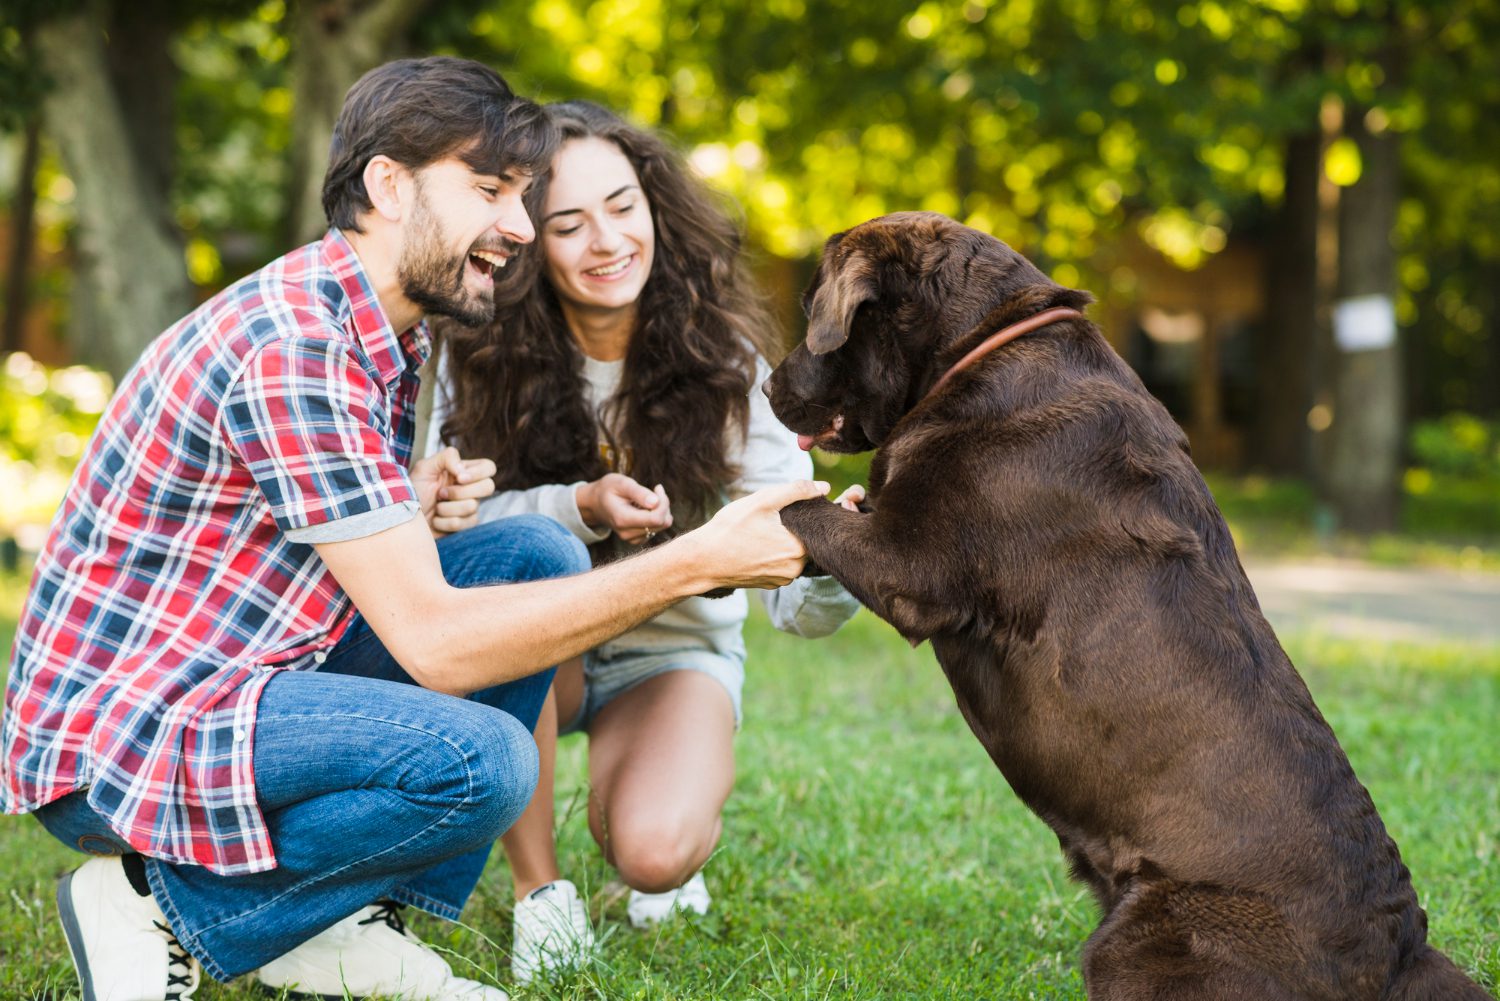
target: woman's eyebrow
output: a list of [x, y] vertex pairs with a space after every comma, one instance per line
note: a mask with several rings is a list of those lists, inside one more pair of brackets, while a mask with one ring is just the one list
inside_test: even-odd
[[[584, 210], [577, 208], [559, 210], [546, 215], [543, 220], [544, 223], [560, 216], [580, 213]], [[604, 200], [606, 202], [610, 201], [630, 190], [638, 189], [638, 185], [632, 184], [628, 184], [617, 189], [606, 196]]]

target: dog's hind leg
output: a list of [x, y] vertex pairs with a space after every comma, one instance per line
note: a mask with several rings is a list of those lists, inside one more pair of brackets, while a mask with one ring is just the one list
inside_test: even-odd
[[1132, 886], [1086, 943], [1083, 958], [1083, 971], [1090, 1001], [1310, 1001], [1327, 993], [1297, 991], [1292, 985], [1299, 962], [1293, 954], [1285, 957], [1290, 970], [1276, 970], [1266, 964], [1249, 962], [1238, 950], [1215, 934], [1214, 919], [1202, 920], [1204, 908], [1196, 900], [1184, 908], [1183, 899], [1204, 896], [1203, 891], [1164, 883]]
[[1491, 996], [1464, 974], [1441, 952], [1428, 947], [1406, 971], [1396, 977], [1385, 1001], [1492, 1001]]

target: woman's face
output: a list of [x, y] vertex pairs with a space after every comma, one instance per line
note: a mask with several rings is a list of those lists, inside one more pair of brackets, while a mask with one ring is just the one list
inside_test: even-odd
[[633, 166], [616, 145], [605, 140], [589, 137], [567, 141], [554, 158], [552, 176], [542, 211], [542, 239], [548, 277], [563, 303], [586, 309], [618, 310], [634, 307], [649, 276], [654, 251], [654, 227], [650, 208]]

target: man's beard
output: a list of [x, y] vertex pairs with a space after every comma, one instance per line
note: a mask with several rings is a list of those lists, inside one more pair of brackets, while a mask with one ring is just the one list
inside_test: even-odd
[[473, 293], [465, 284], [468, 252], [455, 255], [445, 250], [444, 235], [435, 215], [431, 212], [419, 185], [408, 235], [397, 268], [397, 277], [404, 295], [426, 313], [447, 316], [466, 326], [480, 326], [492, 322], [495, 312], [493, 285], [483, 293]]

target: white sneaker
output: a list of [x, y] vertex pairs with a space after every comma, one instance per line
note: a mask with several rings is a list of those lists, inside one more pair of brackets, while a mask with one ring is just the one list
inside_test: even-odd
[[516, 903], [513, 920], [512, 973], [517, 983], [527, 984], [539, 973], [576, 968], [585, 964], [593, 957], [595, 939], [585, 903], [572, 881], [560, 879], [538, 888]]
[[664, 921], [681, 909], [701, 915], [706, 914], [712, 903], [701, 870], [679, 888], [662, 893], [647, 893], [631, 890], [627, 907], [627, 914], [631, 924], [637, 928], [644, 928]]
[[153, 896], [140, 896], [130, 884], [120, 857], [95, 857], [61, 879], [56, 896], [61, 922], [81, 985], [84, 1001], [190, 1001], [200, 984], [201, 966], [178, 942]]
[[277, 990], [286, 989], [295, 994], [361, 998], [372, 995], [412, 1001], [509, 1001], [505, 991], [455, 976], [447, 961], [406, 930], [395, 902], [383, 901], [356, 912], [282, 956], [262, 966], [257, 975], [260, 983]]

